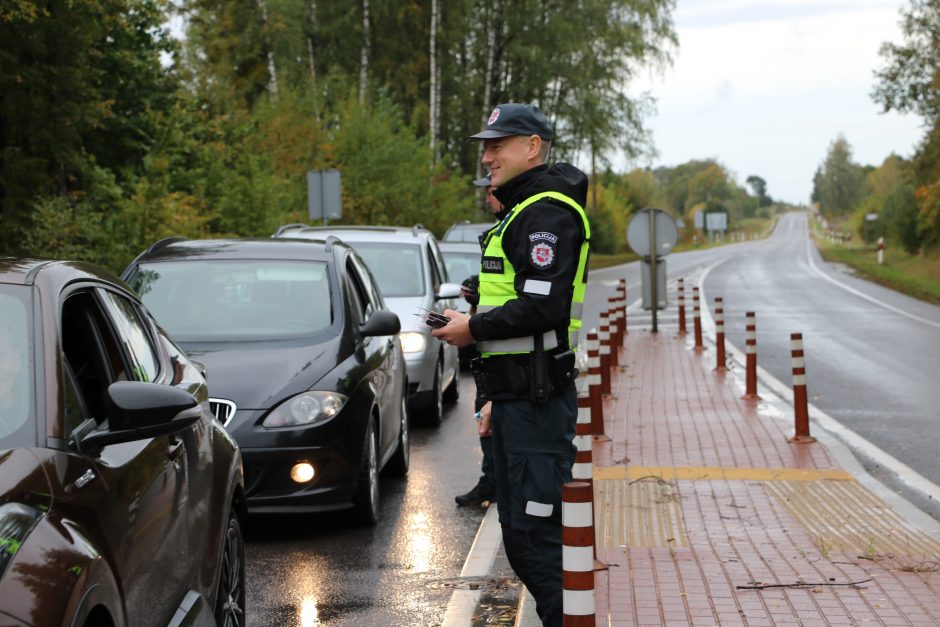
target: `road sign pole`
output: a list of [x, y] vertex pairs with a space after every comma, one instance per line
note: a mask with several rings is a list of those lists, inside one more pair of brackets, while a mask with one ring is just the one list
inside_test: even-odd
[[658, 330], [657, 318], [658, 308], [658, 283], [656, 239], [656, 217], [654, 209], [649, 209], [650, 239], [651, 300], [652, 314], [652, 332], [657, 334]]

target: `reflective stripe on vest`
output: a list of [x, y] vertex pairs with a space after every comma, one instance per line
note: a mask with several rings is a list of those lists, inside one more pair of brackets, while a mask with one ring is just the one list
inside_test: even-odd
[[[483, 259], [497, 260], [501, 265], [501, 272], [485, 272], [481, 266], [478, 313], [482, 313], [503, 305], [516, 297], [515, 284], [515, 270], [505, 253], [502, 244], [502, 234], [512, 221], [531, 204], [544, 198], [553, 198], [563, 202], [575, 210], [582, 219], [585, 236], [580, 248], [578, 264], [574, 280], [568, 330], [569, 347], [575, 348], [578, 342], [586, 283], [585, 277], [590, 237], [590, 226], [583, 208], [575, 201], [566, 195], [551, 191], [537, 194], [516, 205], [505, 217], [502, 222], [487, 233], [484, 240]], [[517, 338], [477, 342], [477, 347], [483, 357], [500, 354], [527, 353], [534, 351], [534, 336]], [[544, 349], [556, 348], [559, 343], [554, 331], [548, 331], [543, 335]]]

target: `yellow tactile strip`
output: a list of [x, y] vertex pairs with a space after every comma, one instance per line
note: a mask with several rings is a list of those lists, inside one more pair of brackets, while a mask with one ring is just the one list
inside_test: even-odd
[[676, 483], [651, 476], [635, 480], [619, 479], [597, 479], [595, 470], [594, 488], [595, 496], [595, 529], [598, 545], [606, 546], [657, 547], [689, 546]]
[[692, 466], [671, 467], [635, 466], [613, 466], [609, 467], [594, 467], [592, 476], [596, 480], [623, 479], [632, 480], [651, 476], [667, 480], [741, 480], [764, 481], [815, 481], [823, 479], [846, 481], [853, 479], [850, 474], [841, 470], [825, 470], [790, 468], [743, 468]]
[[826, 470], [772, 468], [664, 467], [594, 467], [595, 523], [598, 545], [606, 546], [655, 547], [688, 547], [677, 480], [760, 481], [802, 527], [820, 550], [875, 555], [901, 555], [924, 559], [940, 559], [940, 542], [914, 529], [901, 517], [843, 470]]
[[814, 482], [779, 481], [766, 483], [767, 488], [780, 502], [814, 540], [821, 551], [826, 552], [830, 550], [872, 555], [901, 555], [924, 559], [940, 559], [940, 544], [929, 535], [912, 529], [908, 523], [873, 494], [855, 481], [843, 482], [822, 481]]

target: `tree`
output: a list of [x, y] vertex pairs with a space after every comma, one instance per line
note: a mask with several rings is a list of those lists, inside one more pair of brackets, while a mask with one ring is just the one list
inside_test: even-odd
[[851, 147], [841, 134], [830, 144], [828, 152], [819, 174], [817, 190], [821, 213], [828, 217], [839, 216], [852, 211], [865, 195], [863, 169], [852, 161]]
[[940, 102], [940, 4], [933, 0], [911, 0], [910, 9], [902, 10], [901, 29], [905, 40], [903, 44], [883, 42], [880, 52], [887, 65], [875, 73], [878, 81], [872, 95], [873, 99], [882, 105], [884, 111], [912, 112], [922, 116], [929, 130], [913, 159], [914, 197], [919, 208], [918, 233], [925, 244], [940, 244], [940, 205], [937, 194], [940, 189]]

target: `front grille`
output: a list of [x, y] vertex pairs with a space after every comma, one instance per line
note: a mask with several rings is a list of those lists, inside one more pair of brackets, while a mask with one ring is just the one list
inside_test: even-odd
[[209, 398], [210, 408], [215, 418], [221, 422], [225, 426], [229, 423], [235, 413], [236, 409], [235, 403], [229, 400], [217, 398]]

